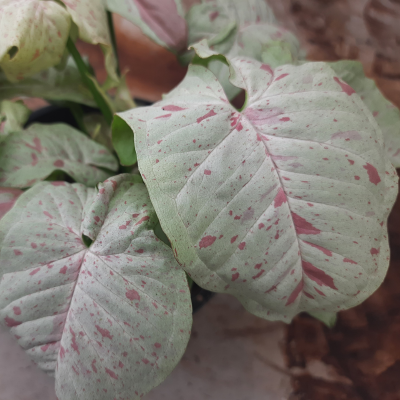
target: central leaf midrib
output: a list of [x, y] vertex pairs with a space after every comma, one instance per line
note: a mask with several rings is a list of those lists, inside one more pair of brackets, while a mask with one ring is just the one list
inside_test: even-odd
[[[272, 154], [262, 135], [260, 133], [261, 141], [269, 155], [270, 160], [274, 167], [279, 181], [280, 186], [284, 192], [287, 200], [287, 207], [289, 210], [291, 220], [293, 227], [298, 249], [300, 254], [299, 257], [302, 264], [303, 261], [302, 256], [302, 252], [298, 236], [291, 209], [289, 200], [290, 198], [287, 193], [281, 177], [279, 171], [279, 169], [272, 156]], [[253, 128], [256, 133], [258, 133], [258, 131], [249, 118], [244, 115], [242, 116], [247, 119], [247, 120]], [[304, 283], [304, 273], [303, 268], [301, 265], [302, 280]], [[301, 291], [300, 295], [303, 296], [304, 287]], [[278, 286], [283, 280], [282, 280], [275, 286]]]

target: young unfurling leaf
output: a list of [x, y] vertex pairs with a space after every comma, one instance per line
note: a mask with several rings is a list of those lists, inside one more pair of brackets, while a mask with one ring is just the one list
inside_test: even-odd
[[300, 311], [321, 312], [334, 312], [357, 305], [374, 292], [383, 280], [389, 263], [389, 253], [386, 220], [397, 194], [397, 174], [385, 154], [382, 134], [372, 115], [352, 88], [337, 77], [326, 63], [309, 63], [299, 66], [287, 65], [272, 69], [269, 65], [241, 57], [230, 60], [231, 83], [247, 92], [247, 101], [244, 110], [239, 112], [229, 103], [220, 84], [210, 71], [200, 66], [190, 66], [185, 80], [160, 102], [149, 107], [118, 114], [133, 130], [139, 167], [164, 230], [179, 262], [197, 284], [206, 289], [235, 295], [249, 311], [264, 318], [288, 320]]
[[171, 249], [155, 237], [153, 232], [157, 219], [144, 185], [138, 182], [141, 178], [130, 175], [120, 175], [100, 184], [98, 193], [79, 184], [42, 182], [23, 194], [14, 207], [0, 222], [0, 321], [9, 328], [20, 344], [41, 369], [55, 376], [57, 397], [61, 400], [77, 400], [139, 399], [168, 375], [182, 356], [190, 335], [191, 311], [190, 293], [184, 272], [174, 259]]
[[[213, 0], [204, 1], [200, 4], [193, 6], [186, 17], [189, 31], [189, 44], [192, 45], [197, 42], [203, 40], [217, 53], [222, 54], [231, 59], [238, 56], [250, 57], [260, 61], [267, 62], [272, 67], [295, 62], [302, 57], [298, 40], [291, 32], [276, 24], [275, 18], [272, 11], [264, 0]], [[206, 66], [214, 73], [224, 88], [228, 98], [232, 100], [241, 90], [229, 82], [229, 70], [226, 65], [216, 60], [210, 60]], [[280, 51], [274, 53], [274, 48], [278, 46]], [[267, 56], [269, 60], [264, 60]]]

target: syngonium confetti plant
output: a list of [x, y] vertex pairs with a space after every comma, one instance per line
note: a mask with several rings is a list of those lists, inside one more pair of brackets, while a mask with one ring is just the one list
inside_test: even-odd
[[[399, 111], [385, 99], [357, 62], [313, 63], [305, 61], [295, 36], [278, 26], [263, 0], [210, 0], [194, 6], [185, 16], [179, 0], [81, 1], [0, 0], [1, 132], [0, 143], [0, 319], [40, 368], [55, 377], [58, 399], [138, 399], [165, 379], [181, 358], [190, 336], [192, 313], [188, 276], [204, 289], [234, 295], [249, 312], [266, 319], [289, 321], [302, 310], [330, 323], [336, 312], [359, 304], [379, 287], [389, 265], [389, 251], [386, 222], [397, 193], [396, 167], [400, 166]], [[119, 13], [136, 24], [155, 41], [176, 53], [183, 62], [191, 62], [185, 80], [153, 106], [135, 108], [118, 68], [110, 11]], [[30, 113], [22, 103], [11, 99], [22, 96], [40, 97], [70, 107], [82, 132], [64, 124], [25, 124]], [[100, 86], [74, 45], [77, 38], [103, 46], [108, 79]], [[96, 106], [102, 112], [92, 121], [83, 116], [81, 104]], [[230, 101], [243, 90], [247, 98], [239, 110]], [[140, 175], [133, 173], [137, 161]]]

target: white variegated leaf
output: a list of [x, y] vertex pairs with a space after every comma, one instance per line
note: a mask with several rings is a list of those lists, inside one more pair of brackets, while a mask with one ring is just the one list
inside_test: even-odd
[[173, 369], [183, 354], [190, 335], [191, 323], [191, 311], [190, 293], [185, 275], [173, 257], [172, 250], [156, 238], [152, 229], [157, 225], [157, 219], [146, 190], [139, 177], [125, 174], [113, 178], [99, 185], [99, 191], [76, 184], [42, 182], [23, 194], [12, 209], [0, 222], [0, 321], [7, 326], [27, 353], [41, 369], [55, 376], [58, 400], [107, 400], [111, 399], [132, 400], [139, 399], [153, 387], [159, 384]]
[[390, 162], [386, 160], [382, 134], [372, 115], [352, 88], [338, 78], [326, 63], [308, 63], [300, 66], [284, 65], [273, 70], [270, 66], [251, 59], [236, 58], [231, 61], [231, 82], [246, 91], [247, 99], [244, 109], [240, 112], [230, 105], [219, 82], [210, 71], [200, 66], [191, 66], [185, 80], [161, 101], [150, 107], [128, 111], [119, 115], [133, 130], [139, 167], [164, 230], [172, 244], [178, 261], [196, 282], [206, 289], [235, 295], [250, 312], [265, 318], [289, 320], [300, 311], [335, 312], [357, 305], [374, 292], [383, 280], [389, 263], [389, 253], [386, 220], [397, 194], [397, 175]]

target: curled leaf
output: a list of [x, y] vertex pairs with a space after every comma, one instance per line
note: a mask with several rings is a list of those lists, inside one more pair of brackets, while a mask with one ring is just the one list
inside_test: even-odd
[[25, 130], [11, 133], [6, 137], [0, 145], [0, 183], [4, 186], [23, 188], [29, 187], [41, 180], [47, 178], [53, 171], [60, 170], [66, 173], [76, 181], [90, 186], [94, 186], [111, 175], [107, 170], [116, 171], [118, 167], [117, 161], [107, 148], [91, 140], [70, 126], [62, 124], [47, 125], [41, 124], [34, 124]]
[[190, 335], [191, 323], [191, 311], [190, 293], [184, 273], [175, 260], [170, 249], [155, 237], [153, 230], [157, 219], [144, 185], [131, 175], [120, 175], [100, 184], [98, 193], [79, 184], [42, 182], [23, 194], [16, 205], [0, 222], [0, 262], [2, 266], [0, 286], [0, 321], [9, 328], [20, 344], [41, 369], [55, 376], [57, 397], [61, 400], [124, 399], [139, 399], [168, 375], [182, 356]]
[[8, 134], [14, 131], [18, 131], [22, 130], [23, 126], [27, 121], [30, 114], [30, 110], [20, 101], [12, 102], [14, 101], [4, 101], [0, 103], [0, 141]]
[[[277, 25], [272, 11], [264, 0], [211, 0], [192, 7], [187, 16], [189, 35], [189, 44], [192, 45], [197, 42], [203, 40], [218, 54], [222, 54], [231, 59], [238, 56], [250, 57], [267, 63], [274, 67], [288, 63], [296, 62], [302, 56], [299, 43], [295, 36], [287, 30]], [[206, 66], [215, 74], [222, 85], [229, 99], [234, 98], [241, 90], [229, 82], [229, 71], [226, 65], [217, 60], [211, 59]], [[279, 51], [275, 51], [278, 46]]]
[[0, 66], [10, 81], [16, 82], [57, 64], [61, 61], [71, 26], [71, 17], [65, 8], [57, 2], [53, 1], [29, 0], [0, 0], [0, 51]]
[[183, 50], [187, 47], [187, 31], [185, 19], [183, 17], [182, 5], [180, 0], [128, 0], [124, 1], [116, 0], [105, 0], [106, 6], [109, 10], [120, 15], [139, 27], [144, 33], [157, 43], [175, 52], [179, 52]]
[[241, 57], [230, 60], [231, 83], [247, 92], [247, 106], [240, 112], [231, 106], [215, 76], [202, 66], [191, 66], [183, 82], [160, 102], [150, 107], [132, 110], [118, 115], [132, 128], [140, 171], [147, 186], [162, 227], [169, 239], [179, 262], [197, 284], [208, 290], [234, 294], [249, 311], [263, 318], [289, 320], [300, 311], [334, 312], [357, 305], [374, 292], [381, 283], [388, 267], [389, 253], [386, 220], [397, 193], [397, 173], [385, 156], [382, 134], [372, 115], [352, 88], [338, 78], [326, 63], [309, 63], [299, 66], [287, 65], [272, 69], [269, 65]]

